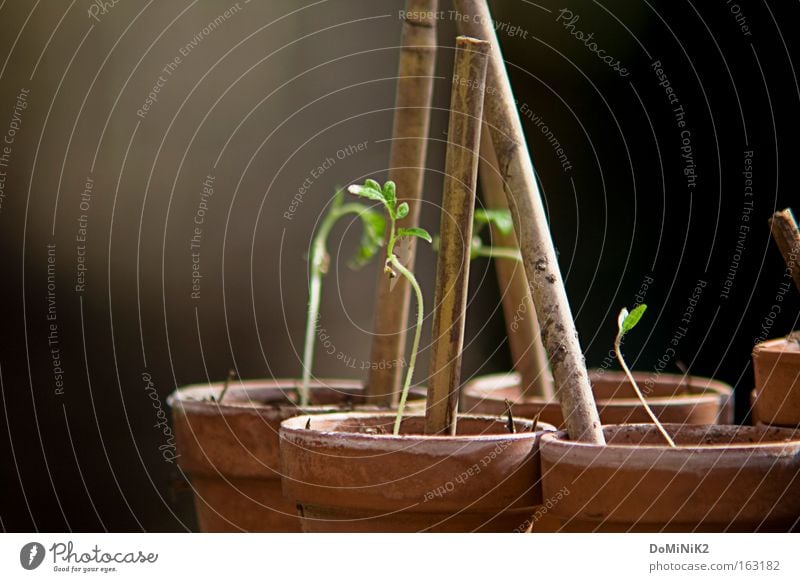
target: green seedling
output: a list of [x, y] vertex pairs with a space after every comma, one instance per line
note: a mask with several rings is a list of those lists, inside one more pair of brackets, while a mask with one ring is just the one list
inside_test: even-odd
[[[473, 220], [473, 234], [470, 247], [470, 259], [485, 258], [504, 259], [522, 262], [521, 254], [518, 248], [514, 247], [493, 246], [485, 244], [480, 235], [483, 228], [488, 225], [493, 225], [502, 235], [510, 235], [513, 231], [513, 223], [510, 211], [505, 209], [479, 209], [474, 211]], [[438, 253], [440, 241], [437, 234], [433, 242], [433, 247]]]
[[352, 268], [357, 269], [365, 265], [377, 252], [384, 242], [385, 220], [382, 214], [359, 202], [345, 202], [343, 190], [337, 189], [328, 212], [322, 221], [313, 240], [309, 260], [310, 269], [309, 280], [309, 298], [306, 322], [302, 381], [299, 392], [301, 406], [307, 406], [310, 402], [310, 380], [314, 354], [314, 336], [320, 309], [322, 286], [322, 280], [329, 270], [330, 258], [327, 249], [327, 239], [335, 224], [342, 218], [348, 215], [354, 215], [361, 219], [363, 230], [358, 251], [348, 264]]
[[471, 259], [482, 257], [498, 259], [507, 259], [522, 262], [521, 254], [518, 248], [486, 245], [480, 237], [481, 230], [487, 225], [493, 225], [502, 235], [510, 235], [513, 231], [513, 222], [510, 211], [506, 209], [479, 209], [474, 211], [473, 224], [473, 235], [471, 243]]
[[394, 252], [395, 246], [402, 237], [415, 237], [420, 238], [430, 243], [432, 239], [430, 234], [425, 230], [418, 227], [404, 228], [397, 228], [396, 221], [408, 216], [409, 206], [404, 202], [397, 204], [396, 187], [394, 181], [386, 181], [382, 187], [378, 182], [369, 179], [362, 185], [352, 185], [347, 189], [350, 193], [382, 204], [389, 219], [389, 237], [387, 245], [384, 271], [391, 278], [396, 277], [398, 273], [408, 281], [415, 293], [417, 305], [417, 315], [414, 338], [408, 368], [400, 398], [397, 415], [394, 425], [393, 434], [398, 435], [409, 390], [414, 370], [419, 346], [424, 313], [424, 306], [422, 293], [419, 285], [413, 273], [402, 264]]
[[621, 342], [625, 334], [632, 330], [639, 322], [647, 308], [646, 304], [640, 304], [630, 312], [624, 307], [620, 312], [618, 318], [618, 332], [615, 339], [614, 346], [617, 358], [643, 406], [653, 422], [664, 437], [671, 448], [676, 448], [676, 445], [661, 423], [652, 411], [646, 401], [622, 355], [621, 348]]

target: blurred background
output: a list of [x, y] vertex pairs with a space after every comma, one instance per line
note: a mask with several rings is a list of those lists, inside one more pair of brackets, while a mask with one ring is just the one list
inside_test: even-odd
[[[181, 531], [195, 528], [191, 496], [163, 455], [166, 396], [180, 385], [221, 379], [232, 366], [243, 377], [298, 377], [307, 295], [307, 247], [335, 187], [371, 178], [386, 180], [400, 30], [401, 0], [246, 1], [210, 0], [31, 3], [0, 1], [0, 305], [0, 394], [0, 528], [9, 531]], [[680, 360], [695, 374], [717, 377], [736, 386], [737, 420], [746, 421], [751, 380], [750, 353], [754, 343], [795, 329], [800, 304], [769, 234], [767, 220], [773, 211], [799, 202], [793, 179], [800, 93], [796, 70], [798, 4], [778, 1], [658, 2], [513, 0], [490, 3], [546, 204], [587, 363], [599, 367], [612, 345], [618, 309], [643, 301], [651, 306], [642, 325], [626, 341], [626, 353], [637, 369], [675, 372]], [[336, 353], [317, 350], [316, 375], [364, 379], [358, 363], [368, 360], [377, 262], [355, 273], [345, 266], [360, 237], [356, 225], [342, 225], [332, 234], [333, 263], [323, 295], [322, 322]], [[463, 379], [511, 367], [493, 266], [481, 260], [472, 266]], [[422, 226], [438, 231], [455, 26], [449, 2], [443, 1]], [[433, 298], [434, 251], [420, 244], [417, 272], [430, 306]], [[424, 384], [427, 366], [428, 316], [416, 381]]]

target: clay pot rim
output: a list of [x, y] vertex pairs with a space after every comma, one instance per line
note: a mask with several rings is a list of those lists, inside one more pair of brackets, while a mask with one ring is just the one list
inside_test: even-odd
[[[291, 401], [287, 392], [296, 391], [301, 384], [301, 380], [296, 378], [266, 378], [262, 379], [236, 380], [230, 383], [229, 396], [235, 393], [247, 393], [253, 391], [274, 391], [275, 399], [226, 400], [221, 403], [202, 398], [219, 394], [225, 382], [198, 383], [187, 385], [177, 389], [167, 397], [167, 404], [174, 409], [181, 408], [185, 413], [198, 414], [225, 413], [229, 414], [258, 412], [264, 416], [282, 419], [288, 416], [307, 413], [316, 415], [342, 410], [342, 403], [314, 404], [301, 408], [299, 404]], [[331, 391], [340, 395], [343, 400], [345, 396], [357, 396], [362, 392], [364, 387], [361, 380], [318, 378], [310, 382], [311, 392]], [[380, 411], [387, 408], [374, 405], [352, 403], [353, 410]], [[424, 398], [424, 387], [412, 387], [409, 397], [410, 401]]]
[[[682, 379], [688, 377], [690, 381], [684, 383], [689, 387], [695, 384], [694, 379], [698, 379], [702, 381], [705, 392], [679, 394], [674, 396], [646, 396], [648, 403], [659, 407], [684, 406], [691, 404], [698, 405], [708, 403], [717, 403], [722, 396], [732, 396], [732, 389], [728, 384], [715, 379], [699, 376], [686, 376], [681, 374], [663, 373], [659, 377]], [[492, 395], [491, 389], [482, 388], [478, 385], [484, 382], [489, 383], [495, 380], [509, 379], [508, 388], [520, 383], [518, 372], [512, 371], [480, 376], [475, 378], [464, 385], [464, 390], [470, 392], [471, 396], [487, 400], [504, 401], [500, 397]], [[622, 398], [602, 398], [596, 399], [596, 406], [606, 408], [627, 408], [641, 404], [637, 396]], [[560, 404], [556, 398], [546, 399], [542, 397], [534, 397], [518, 398], [510, 402], [515, 405], [521, 405], [530, 404], [543, 407], [551, 406], [560, 407]], [[613, 371], [606, 374], [624, 376], [624, 372]], [[642, 371], [633, 371], [634, 376], [641, 375]], [[589, 370], [590, 381], [592, 374], [596, 370]]]
[[[314, 420], [341, 420], [357, 418], [376, 418], [392, 420], [397, 416], [393, 412], [336, 412], [319, 415], [301, 415], [284, 420], [281, 424], [281, 437], [318, 438], [334, 438], [340, 441], [344, 440], [366, 444], [385, 445], [395, 444], [405, 446], [421, 443], [446, 443], [466, 445], [472, 443], [487, 443], [530, 439], [534, 439], [545, 433], [555, 432], [556, 428], [549, 424], [540, 421], [536, 426], [537, 430], [504, 434], [450, 435], [402, 434], [398, 435], [386, 434], [361, 433], [336, 430], [320, 430], [313, 427]], [[503, 418], [498, 416], [463, 414], [458, 415], [459, 420], [470, 419], [489, 423], [506, 422]], [[534, 429], [534, 421], [524, 418], [514, 418], [515, 422]], [[412, 414], [403, 415], [404, 420], [412, 418], [424, 418], [424, 414]], [[311, 428], [305, 428], [309, 418], [313, 421]]]
[[794, 341], [789, 341], [788, 336], [770, 339], [756, 344], [753, 348], [752, 355], [755, 356], [757, 352], [768, 351], [783, 354], [787, 354], [800, 356], [800, 344]]
[[[543, 434], [540, 441], [540, 446], [543, 450], [552, 446], [562, 447], [584, 452], [593, 450], [597, 452], [604, 451], [661, 451], [659, 456], [664, 455], [709, 454], [717, 455], [724, 450], [733, 453], [749, 452], [754, 453], [784, 450], [787, 446], [800, 448], [800, 430], [769, 425], [759, 426], [725, 425], [684, 425], [676, 423], [663, 423], [664, 428], [673, 435], [675, 431], [694, 432], [706, 431], [711, 427], [717, 430], [728, 429], [732, 432], [742, 431], [746, 432], [770, 429], [794, 437], [784, 440], [770, 440], [759, 442], [701, 445], [680, 445], [673, 449], [666, 444], [598, 444], [568, 440], [566, 431], [551, 432]], [[657, 431], [656, 425], [645, 423], [633, 423], [629, 424], [615, 424], [603, 425], [603, 429], [612, 428], [619, 428], [627, 430], [645, 429], [650, 432]]]

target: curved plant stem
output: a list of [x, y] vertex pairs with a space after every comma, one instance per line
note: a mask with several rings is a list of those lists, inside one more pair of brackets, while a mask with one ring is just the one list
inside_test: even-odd
[[653, 422], [664, 437], [671, 448], [677, 448], [674, 441], [666, 431], [661, 423], [652, 411], [646, 401], [636, 382], [621, 353], [621, 343], [622, 333], [618, 333], [615, 339], [614, 346], [617, 358], [625, 373], [632, 385], [639, 399]]
[[324, 218], [313, 241], [310, 259], [309, 297], [306, 322], [304, 345], [302, 382], [299, 390], [300, 406], [307, 406], [310, 402], [310, 390], [309, 386], [313, 361], [315, 340], [314, 342], [315, 329], [319, 316], [322, 286], [322, 279], [328, 271], [329, 263], [329, 257], [326, 244], [330, 232], [337, 221], [342, 217], [348, 214], [360, 214], [364, 208], [358, 204], [344, 204], [331, 212]]
[[473, 257], [484, 257], [494, 259], [504, 259], [511, 260], [522, 263], [522, 257], [519, 249], [507, 247], [481, 247], [472, 251]]
[[413, 273], [403, 266], [394, 254], [391, 254], [388, 263], [401, 274], [405, 277], [415, 292], [417, 304], [417, 315], [415, 333], [407, 371], [399, 402], [397, 414], [394, 425], [393, 434], [398, 436], [404, 409], [413, 375], [419, 345], [424, 314], [423, 299], [421, 289]]

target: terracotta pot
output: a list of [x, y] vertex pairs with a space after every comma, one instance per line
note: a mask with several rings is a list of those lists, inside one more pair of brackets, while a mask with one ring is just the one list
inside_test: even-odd
[[[634, 372], [634, 376], [654, 412], [661, 421], [684, 424], [729, 424], [733, 422], [733, 410], [732, 387], [716, 380], [694, 376], [686, 378], [682, 375], [662, 374], [652, 377], [650, 373]], [[466, 384], [462, 394], [462, 410], [468, 413], [500, 415], [506, 412], [506, 399], [512, 402], [512, 414], [516, 417], [534, 419], [538, 414], [541, 421], [563, 427], [563, 418], [560, 405], [555, 399], [549, 400], [536, 397], [522, 399], [520, 395], [520, 378], [517, 372], [480, 377]], [[617, 424], [649, 422], [649, 418], [623, 372], [590, 370], [589, 375], [601, 420], [605, 424]]]
[[[516, 433], [509, 434], [505, 419], [460, 415], [457, 436], [423, 436], [424, 416], [406, 416], [399, 436], [392, 436], [393, 414], [327, 414], [311, 418], [310, 428], [305, 427], [310, 417], [298, 417], [283, 422], [281, 428], [281, 452], [286, 496], [297, 500], [303, 530], [309, 532], [418, 532], [525, 531], [535, 506], [540, 502], [538, 442], [543, 430], [534, 433], [531, 421], [516, 421]], [[553, 429], [540, 424], [541, 429]]]
[[754, 349], [752, 355], [756, 386], [755, 415], [758, 421], [777, 426], [800, 427], [800, 343], [782, 337], [757, 344]]
[[552, 507], [551, 514], [562, 521], [561, 531], [791, 531], [800, 521], [800, 431], [767, 427], [665, 425], [679, 447], [671, 450], [653, 424], [604, 426], [607, 446], [568, 441], [564, 433], [545, 434], [540, 441], [544, 499], [549, 499], [560, 491], [568, 492]]
[[[254, 380], [233, 383], [221, 404], [210, 400], [210, 396], [219, 396], [223, 383], [193, 385], [179, 389], [167, 398], [172, 410], [179, 465], [183, 471], [189, 474], [195, 495], [195, 504], [200, 530], [207, 532], [255, 531], [260, 532], [284, 532], [301, 531], [295, 505], [284, 498], [281, 489], [278, 433], [281, 421], [299, 414], [332, 412], [355, 408], [376, 410], [376, 407], [364, 407], [361, 384], [353, 381], [333, 380], [313, 383], [311, 387], [312, 406], [300, 410], [295, 404], [298, 380]], [[425, 405], [417, 391], [414, 403], [409, 398], [409, 410]]]

